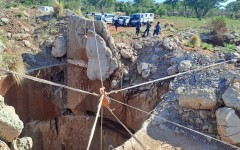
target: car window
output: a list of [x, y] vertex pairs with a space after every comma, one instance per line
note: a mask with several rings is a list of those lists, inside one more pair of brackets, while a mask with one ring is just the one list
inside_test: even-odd
[[152, 15], [154, 14], [150, 14], [150, 17], [154, 16]]

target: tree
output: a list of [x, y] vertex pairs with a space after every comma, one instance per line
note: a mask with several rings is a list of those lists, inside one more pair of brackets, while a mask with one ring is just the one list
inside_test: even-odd
[[219, 3], [228, 1], [226, 0], [184, 0], [186, 5], [193, 9], [195, 12], [196, 17], [200, 19], [204, 16], [211, 10], [214, 8], [218, 7], [219, 5]]
[[144, 12], [142, 13], [147, 12], [153, 7], [154, 7], [154, 0], [134, 0], [135, 11], [138, 12]]
[[231, 11], [235, 13], [240, 11], [240, 0], [236, 1], [230, 3], [226, 6], [226, 10]]
[[165, 4], [173, 6], [171, 7], [174, 8], [175, 8], [177, 4], [179, 1], [180, 0], [165, 0], [164, 3]]
[[115, 7], [115, 11], [123, 12], [127, 15], [131, 15], [134, 11], [135, 10], [133, 6], [133, 3], [131, 2], [116, 2]]

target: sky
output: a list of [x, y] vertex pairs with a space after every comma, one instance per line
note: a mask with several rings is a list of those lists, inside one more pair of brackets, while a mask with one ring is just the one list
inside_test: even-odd
[[[237, 1], [235, 0], [229, 0], [225, 3], [223, 3], [224, 6], [233, 1]], [[130, 1], [134, 1], [132, 0], [116, 0], [119, 1], [123, 1], [125, 2]], [[165, 0], [155, 0], [155, 2], [163, 2]]]

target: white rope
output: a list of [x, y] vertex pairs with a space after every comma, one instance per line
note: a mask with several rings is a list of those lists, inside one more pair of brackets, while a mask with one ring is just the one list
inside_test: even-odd
[[144, 150], [147, 150], [143, 144], [142, 144], [140, 140], [136, 138], [134, 134], [123, 124], [113, 112], [108, 106], [107, 108], [115, 118], [127, 131], [136, 141]]
[[86, 91], [75, 88], [60, 84], [50, 81], [46, 80], [31, 76], [23, 74], [8, 70], [1, 68], [0, 67], [0, 71], [1, 71], [9, 73], [18, 75], [23, 77], [37, 82], [46, 84], [54, 86], [60, 87], [73, 91], [85, 94], [87, 94], [99, 97], [101, 95], [94, 93], [93, 93]]
[[[100, 57], [98, 45], [97, 40], [96, 34], [97, 35], [95, 28], [95, 23], [93, 19], [93, 26], [95, 38], [95, 42], [97, 51], [98, 61], [100, 74], [101, 80], [101, 85], [103, 89], [104, 87], [103, 82], [102, 71]], [[103, 116], [103, 107], [101, 106], [102, 113], [101, 114], [101, 127], [100, 131], [101, 129], [100, 134], [100, 142], [101, 142], [100, 146], [100, 150], [102, 150], [102, 141], [103, 141], [102, 137], [103, 139], [102, 134], [102, 130]]]
[[[174, 125], [188, 130], [196, 133], [203, 136], [214, 140], [224, 144], [230, 146], [234, 148], [240, 149], [240, 147], [238, 147], [234, 145], [228, 143], [224, 141], [222, 141], [220, 140], [205, 134], [200, 132], [184, 126], [180, 124], [176, 123], [164, 118], [158, 116], [154, 116], [154, 117], [159, 118], [159, 119]], [[121, 102], [117, 100], [111, 98], [111, 100], [116, 101], [118, 103], [122, 104], [126, 106], [137, 110], [147, 114], [147, 115], [151, 115], [149, 114], [153, 111], [148, 112], [138, 108], [132, 106]]]
[[101, 106], [101, 125], [100, 138], [101, 136], [100, 143], [100, 150], [103, 150], [103, 138], [102, 140], [103, 134], [103, 106]]
[[92, 128], [91, 131], [88, 143], [87, 150], [89, 150], [93, 137], [95, 131], [96, 125], [99, 115], [102, 105], [102, 103], [104, 96], [101, 96], [100, 101], [98, 105], [98, 107], [96, 117]]
[[96, 34], [95, 28], [95, 24], [93, 20], [93, 26], [95, 37], [95, 42], [97, 51], [98, 61], [100, 73], [101, 81], [101, 85], [103, 89], [104, 85], [103, 87], [103, 81], [102, 72], [101, 63], [100, 59], [98, 46]]
[[229, 60], [227, 61], [226, 61], [218, 63], [213, 64], [206, 66], [196, 69], [191, 70], [184, 72], [169, 76], [168, 76], [154, 80], [139, 84], [132, 86], [117, 90], [113, 90], [107, 93], [108, 95], [113, 93], [117, 93], [123, 91], [131, 89], [145, 85], [153, 83], [160, 81], [161, 81], [173, 78], [174, 77], [175, 77], [186, 74], [193, 72], [199, 71], [205, 69], [219, 65], [232, 61], [233, 60]]

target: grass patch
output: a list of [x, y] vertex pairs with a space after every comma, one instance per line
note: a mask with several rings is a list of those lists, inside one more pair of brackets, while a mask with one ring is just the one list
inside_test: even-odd
[[25, 15], [24, 14], [22, 11], [18, 11], [20, 12], [17, 12], [15, 16], [19, 18], [21, 18]]
[[[177, 17], [175, 16], [164, 16], [164, 18], [162, 19], [160, 19], [161, 24], [165, 25], [165, 23], [169, 22], [173, 23], [175, 28], [179, 28], [179, 30], [185, 30], [186, 28], [187, 27], [200, 30], [207, 31], [208, 31], [205, 27], [211, 19], [211, 18], [204, 18], [200, 20], [196, 18]], [[228, 18], [224, 18], [226, 25], [227, 29], [231, 31], [233, 31], [240, 32], [240, 20], [236, 20]], [[160, 21], [158, 20], [157, 20], [155, 21]]]
[[[26, 74], [27, 72], [27, 70], [24, 63], [21, 58], [19, 58], [12, 54], [4, 53], [2, 55], [2, 61], [0, 63], [0, 67], [16, 72], [22, 74]], [[15, 74], [12, 76], [16, 83], [19, 85], [23, 82], [24, 78], [21, 76]]]
[[7, 37], [3, 36], [0, 36], [0, 41], [2, 41], [5, 46], [8, 46], [9, 44], [9, 39], [8, 41]]
[[206, 50], [213, 50], [213, 46], [211, 44], [203, 43], [202, 43], [201, 47]]
[[234, 44], [230, 44], [224, 43], [225, 48], [227, 52], [235, 52], [236, 50], [236, 45]]

